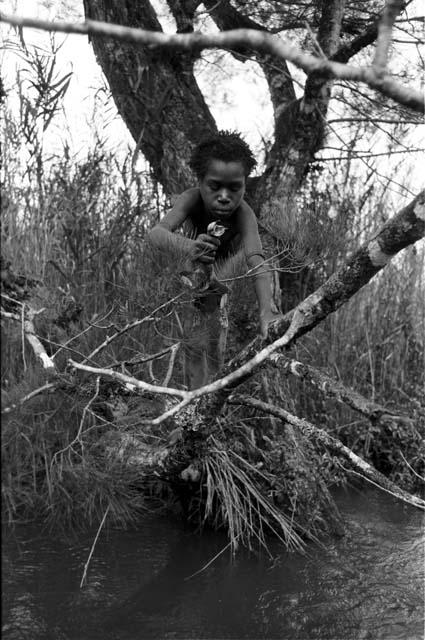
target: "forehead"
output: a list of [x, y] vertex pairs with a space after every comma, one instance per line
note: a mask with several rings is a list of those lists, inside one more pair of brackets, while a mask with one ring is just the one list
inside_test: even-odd
[[216, 159], [211, 159], [208, 164], [207, 170], [203, 180], [214, 180], [220, 182], [234, 182], [238, 181], [243, 182], [245, 181], [245, 173], [243, 164], [238, 161], [233, 161], [227, 162]]

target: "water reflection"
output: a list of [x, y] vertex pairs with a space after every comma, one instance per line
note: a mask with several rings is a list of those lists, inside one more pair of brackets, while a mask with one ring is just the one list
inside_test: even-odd
[[157, 518], [147, 519], [142, 530], [135, 532], [103, 531], [89, 567], [87, 585], [80, 591], [79, 584], [93, 538], [93, 534], [74, 545], [44, 536], [25, 528], [3, 539], [3, 637], [7, 640], [23, 639], [34, 640], [143, 640], [151, 638], [253, 638], [303, 640], [390, 640], [423, 638], [423, 571], [422, 514], [383, 495], [370, 492], [340, 496], [340, 507], [347, 521], [347, 535], [322, 547], [310, 546], [306, 557], [284, 554], [277, 544], [273, 544], [274, 560], [242, 552], [232, 561], [227, 553], [223, 554], [201, 573], [187, 580], [227, 544], [225, 537], [217, 534], [193, 535], [176, 522]]

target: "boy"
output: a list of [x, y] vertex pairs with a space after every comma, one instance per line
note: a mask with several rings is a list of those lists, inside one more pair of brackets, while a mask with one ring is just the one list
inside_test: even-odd
[[[152, 230], [149, 237], [154, 246], [166, 249], [170, 243], [175, 243], [187, 256], [188, 261], [194, 266], [201, 264], [206, 271], [229, 260], [243, 246], [248, 269], [253, 270], [256, 294], [259, 306], [261, 335], [266, 338], [269, 324], [280, 317], [272, 310], [270, 275], [264, 268], [258, 269], [265, 261], [254, 212], [243, 199], [245, 192], [247, 178], [256, 163], [251, 151], [240, 135], [234, 132], [221, 131], [198, 144], [193, 153], [190, 164], [198, 180], [198, 186], [187, 190], [179, 196], [172, 208]], [[193, 389], [206, 384], [211, 376], [221, 366], [224, 346], [220, 338], [219, 318], [221, 298], [227, 288], [213, 280], [200, 297], [196, 305], [200, 313], [200, 322], [207, 334], [202, 344], [192, 349], [188, 364], [189, 388]], [[173, 233], [183, 225], [188, 229], [195, 238]], [[221, 237], [214, 237], [212, 227], [214, 222], [221, 226]]]

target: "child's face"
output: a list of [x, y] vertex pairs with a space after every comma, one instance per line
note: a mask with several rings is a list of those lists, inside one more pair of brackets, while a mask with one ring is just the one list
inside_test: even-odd
[[244, 195], [246, 182], [244, 168], [241, 162], [225, 162], [221, 160], [211, 159], [206, 175], [199, 182], [200, 193], [206, 209], [214, 219], [223, 221], [230, 217], [239, 205]]

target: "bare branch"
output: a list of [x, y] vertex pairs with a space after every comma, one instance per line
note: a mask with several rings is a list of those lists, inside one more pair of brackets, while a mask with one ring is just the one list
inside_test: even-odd
[[136, 378], [110, 369], [93, 367], [80, 363], [78, 363], [69, 358], [69, 364], [75, 369], [94, 374], [98, 376], [104, 376], [118, 381], [125, 385], [127, 389], [133, 390], [138, 389], [146, 391], [180, 397], [186, 399], [190, 394], [186, 391], [169, 387], [158, 386], [147, 383]]
[[233, 49], [242, 46], [247, 46], [256, 51], [264, 52], [289, 61], [309, 74], [317, 72], [330, 79], [337, 78], [365, 83], [382, 94], [418, 112], [425, 113], [425, 100], [421, 92], [399, 83], [390, 75], [377, 70], [372, 67], [357, 67], [313, 56], [304, 52], [278, 36], [251, 29], [238, 29], [212, 34], [193, 33], [185, 34], [167, 34], [128, 27], [97, 21], [87, 20], [83, 23], [53, 22], [0, 13], [0, 20], [19, 28], [27, 27], [51, 31], [84, 35], [90, 34], [128, 42], [138, 45], [152, 47], [159, 46], [164, 48], [190, 50], [209, 48]]
[[136, 327], [147, 322], [151, 322], [155, 320], [155, 314], [165, 307], [171, 304], [181, 297], [182, 297], [183, 293], [179, 293], [178, 295], [160, 305], [147, 316], [129, 323], [111, 336], [107, 337], [104, 342], [95, 349], [86, 357], [84, 359], [81, 364], [91, 360], [102, 351], [114, 340]]
[[419, 497], [411, 494], [403, 490], [346, 446], [339, 440], [329, 434], [323, 429], [319, 428], [305, 420], [295, 416], [283, 409], [245, 395], [235, 395], [229, 398], [228, 402], [231, 404], [242, 404], [250, 406], [266, 412], [277, 417], [286, 422], [296, 427], [310, 439], [315, 439], [325, 446], [333, 452], [347, 460], [351, 467], [363, 478], [372, 482], [378, 487], [390, 493], [395, 497], [421, 510], [425, 510], [425, 501]]

